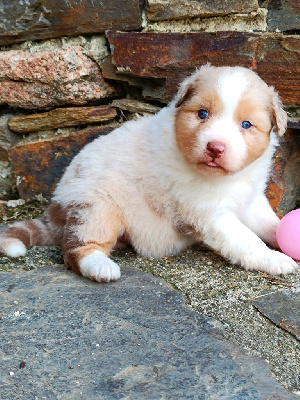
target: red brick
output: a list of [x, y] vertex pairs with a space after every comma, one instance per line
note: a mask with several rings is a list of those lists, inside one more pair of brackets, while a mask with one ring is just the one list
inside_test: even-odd
[[0, 29], [0, 45], [3, 45], [31, 40], [44, 39], [65, 36], [74, 36], [86, 34], [103, 32], [108, 29], [129, 30], [139, 29], [141, 26], [141, 15], [140, 0], [120, 0], [96, 1], [88, 0], [84, 1], [48, 0], [39, 1], [33, 0], [25, 1], [9, 1], [1, 2], [0, 9], [0, 13], [2, 17]]
[[256, 52], [257, 68], [258, 73], [268, 84], [273, 85], [280, 94], [283, 101], [286, 105], [293, 106], [293, 105], [300, 106], [300, 37], [296, 37], [276, 35], [264, 35], [259, 38]]
[[245, 14], [257, 10], [259, 6], [257, 0], [236, 0], [232, 1], [216, 0], [213, 1], [209, 0], [184, 0], [186, 1], [178, 0], [147, 0], [148, 20], [155, 21], [201, 17], [222, 16], [234, 13], [241, 13]]
[[83, 105], [90, 101], [95, 101], [115, 93], [115, 89], [111, 85], [104, 81], [102, 74], [99, 67], [95, 62], [85, 55], [80, 47], [68, 47], [70, 48], [32, 53], [28, 51], [8, 51], [0, 53], [0, 104], [7, 104], [14, 107], [19, 107], [27, 109], [39, 109], [69, 104], [78, 105]]
[[289, 129], [284, 137], [280, 139], [281, 144], [277, 150], [274, 158], [266, 193], [273, 208], [278, 215], [282, 216], [295, 207], [300, 199], [300, 142], [299, 131], [291, 129]]
[[215, 34], [205, 33], [130, 33], [109, 31], [107, 36], [112, 48], [112, 60], [119, 74], [124, 78], [124, 74], [147, 78], [160, 78], [165, 79], [165, 92], [162, 100], [167, 101], [175, 94], [179, 82], [183, 76], [195, 70], [195, 68], [209, 62], [216, 66], [228, 65], [232, 66], [238, 65], [247, 67], [257, 71], [267, 83], [275, 86], [286, 105], [300, 105], [300, 72], [299, 51], [300, 41], [299, 37], [286, 37], [281, 35], [267, 34], [262, 35], [249, 33], [231, 32], [219, 32]]

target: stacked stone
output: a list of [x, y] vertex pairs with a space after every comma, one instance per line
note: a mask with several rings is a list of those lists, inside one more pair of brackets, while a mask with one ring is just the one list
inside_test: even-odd
[[40, 195], [49, 198], [64, 169], [83, 145], [99, 135], [106, 134], [126, 119], [155, 112], [172, 98], [177, 88], [179, 80], [207, 61], [217, 65], [240, 65], [253, 69], [268, 83], [278, 90], [290, 116], [288, 133], [275, 159], [268, 190], [268, 195], [274, 208], [281, 214], [294, 207], [300, 196], [299, 157], [300, 102], [299, 85], [300, 51], [299, 30], [300, 10], [297, 2], [271, 1], [244, 0], [219, 1], [201, 0], [148, 0], [144, 3], [139, 0], [111, 0], [106, 8], [103, 2], [72, 2], [58, 0], [6, 2], [0, 6], [0, 105], [0, 200], [19, 196], [29, 201]]

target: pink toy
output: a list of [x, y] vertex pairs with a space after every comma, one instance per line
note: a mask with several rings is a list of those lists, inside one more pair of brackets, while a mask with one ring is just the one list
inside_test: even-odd
[[298, 209], [290, 212], [283, 217], [279, 224], [277, 228], [276, 236], [278, 244], [281, 250], [287, 255], [291, 257], [296, 260], [300, 260], [300, 209]]

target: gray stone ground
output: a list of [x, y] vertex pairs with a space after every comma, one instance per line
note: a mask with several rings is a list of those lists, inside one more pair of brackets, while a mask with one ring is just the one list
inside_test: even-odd
[[296, 399], [300, 394], [300, 378], [299, 342], [296, 338], [300, 320], [291, 319], [290, 326], [279, 327], [280, 317], [273, 318], [275, 324], [258, 310], [258, 303], [274, 293], [284, 295], [283, 301], [276, 298], [271, 309], [290, 316], [299, 313], [300, 273], [276, 278], [259, 273], [244, 271], [230, 265], [212, 252], [199, 248], [189, 250], [176, 257], [169, 257], [156, 260], [143, 258], [130, 251], [114, 253], [113, 258], [121, 265], [123, 273], [120, 281], [110, 284], [98, 284], [76, 276], [61, 265], [62, 261], [60, 250], [54, 247], [31, 248], [26, 257], [15, 260], [0, 256], [0, 336], [0, 396], [1, 400], [20, 399], [203, 399]]

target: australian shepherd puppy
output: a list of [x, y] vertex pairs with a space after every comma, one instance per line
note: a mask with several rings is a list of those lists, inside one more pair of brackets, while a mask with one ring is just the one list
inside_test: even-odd
[[13, 224], [0, 236], [0, 251], [11, 257], [23, 256], [28, 247], [39, 244], [61, 244], [65, 262], [77, 273], [96, 281], [114, 281], [120, 278], [120, 267], [109, 258], [111, 250], [124, 243], [128, 243], [140, 254], [147, 257], [160, 257], [178, 253], [189, 246], [201, 241], [230, 261], [248, 270], [263, 271], [270, 274], [284, 274], [293, 272], [297, 267], [297, 263], [289, 257], [269, 247], [277, 248], [275, 233], [279, 220], [270, 206], [264, 192], [272, 157], [277, 141], [276, 134], [280, 136], [285, 132], [287, 118], [276, 92], [251, 71], [241, 67], [213, 67], [207, 64], [183, 81], [173, 101], [156, 115], [125, 123], [107, 136], [98, 138], [84, 148], [71, 162], [56, 189], [51, 204], [42, 217], [35, 220]]

